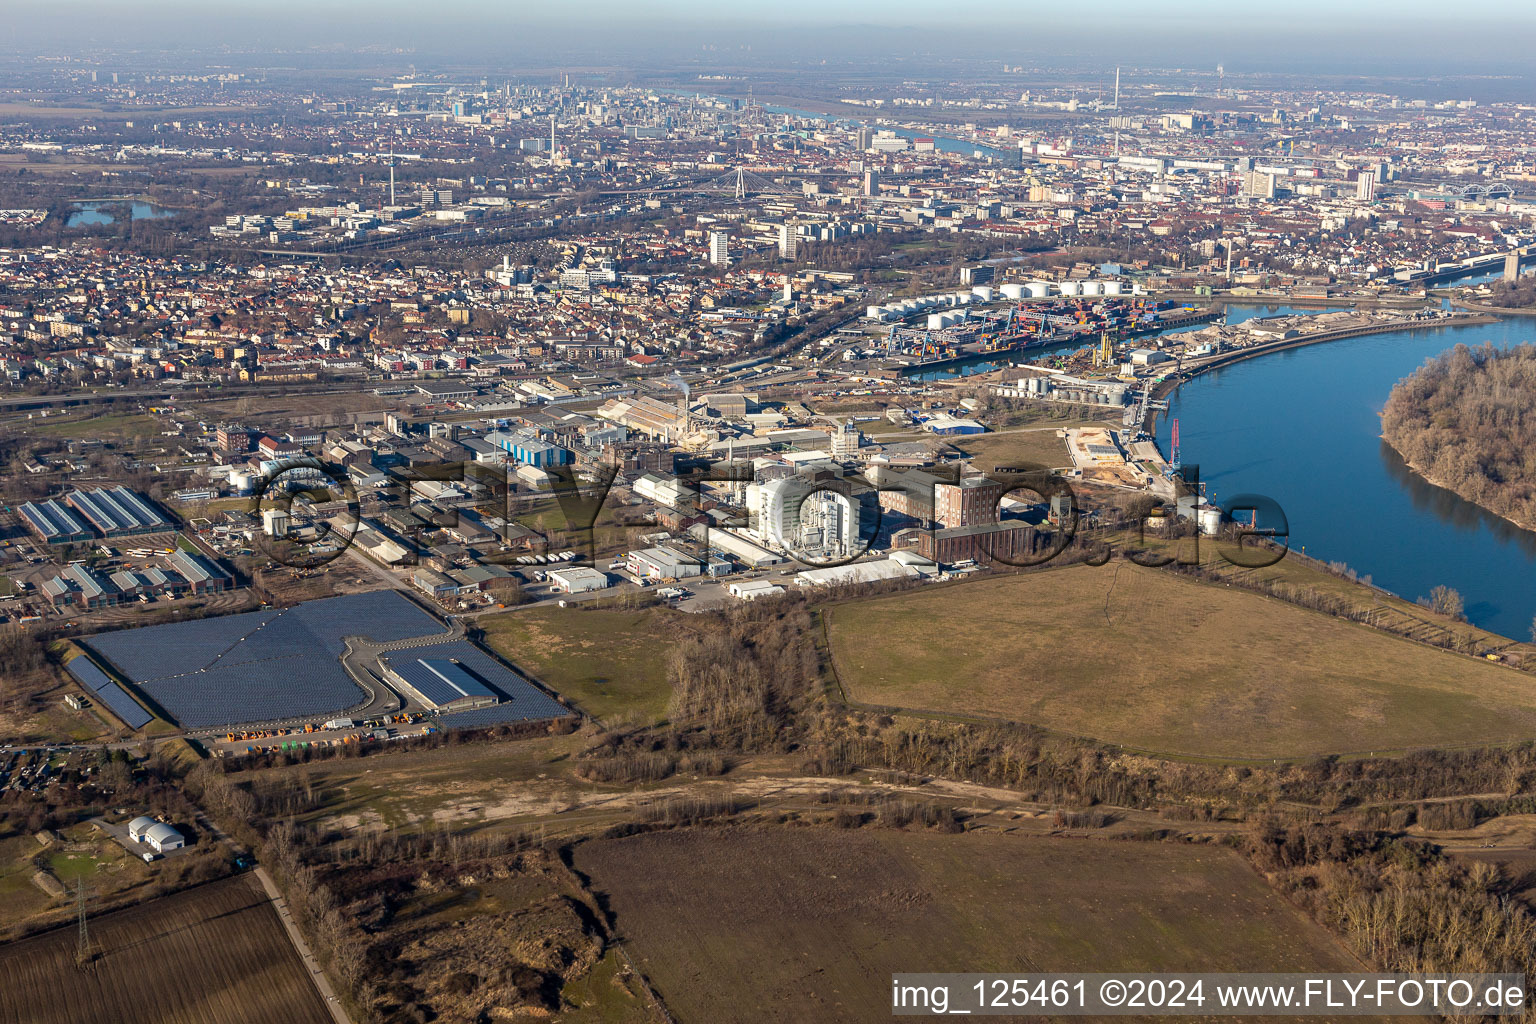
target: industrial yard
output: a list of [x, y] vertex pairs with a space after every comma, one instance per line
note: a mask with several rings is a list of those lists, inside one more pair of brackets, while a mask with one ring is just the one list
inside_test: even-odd
[[[253, 724], [291, 724], [308, 719], [346, 720], [417, 713], [440, 713], [443, 724], [486, 725], [569, 714], [565, 707], [463, 638], [463, 626], [443, 623], [397, 591], [375, 591], [303, 603], [288, 609], [263, 611], [99, 634], [85, 641], [101, 664], [82, 653], [67, 663], [67, 670], [133, 730], [149, 724], [153, 707], [182, 728], [215, 732]], [[108, 665], [142, 696], [142, 704], [102, 671]]]

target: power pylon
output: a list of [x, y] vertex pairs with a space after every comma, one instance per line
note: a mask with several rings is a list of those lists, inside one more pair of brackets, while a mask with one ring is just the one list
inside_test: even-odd
[[86, 913], [86, 885], [84, 877], [77, 880], [77, 926], [78, 930], [77, 947], [75, 958], [76, 966], [83, 968], [93, 960], [88, 929], [88, 921]]

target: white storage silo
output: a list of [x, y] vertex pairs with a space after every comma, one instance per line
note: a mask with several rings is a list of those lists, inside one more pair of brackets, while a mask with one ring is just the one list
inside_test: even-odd
[[1050, 283], [1043, 281], [1035, 281], [1030, 283], [1026, 286], [1026, 290], [1030, 298], [1046, 298], [1050, 293]]
[[972, 288], [971, 294], [979, 301], [984, 302], [990, 302], [993, 297], [993, 289], [989, 286], [977, 286]]
[[1098, 281], [1085, 281], [1081, 284], [1083, 296], [1097, 296], [1102, 294], [1103, 290], [1103, 283]]
[[1006, 283], [1001, 286], [1000, 290], [1003, 297], [1008, 299], [1015, 300], [1024, 298], [1027, 290], [1023, 284], [1015, 283]]
[[936, 313], [928, 314], [926, 322], [928, 330], [940, 330], [947, 326], [948, 314]]
[[1081, 292], [1081, 286], [1079, 282], [1073, 281], [1063, 281], [1058, 284], [1059, 291], [1062, 296], [1071, 297], [1078, 296]]
[[1119, 281], [1107, 281], [1103, 283], [1105, 296], [1118, 296], [1122, 294], [1123, 290], [1123, 284]]
[[1222, 520], [1222, 511], [1219, 507], [1209, 504], [1202, 504], [1197, 507], [1197, 517], [1198, 527], [1201, 533], [1208, 536], [1213, 536], [1219, 533]]

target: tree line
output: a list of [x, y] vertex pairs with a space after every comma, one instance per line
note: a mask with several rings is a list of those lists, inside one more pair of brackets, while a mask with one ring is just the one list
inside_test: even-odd
[[1430, 360], [1394, 388], [1382, 412], [1383, 437], [1418, 473], [1464, 498], [1526, 527], [1536, 525], [1536, 347], [1524, 345], [1500, 350], [1486, 342], [1476, 348], [1462, 344]]

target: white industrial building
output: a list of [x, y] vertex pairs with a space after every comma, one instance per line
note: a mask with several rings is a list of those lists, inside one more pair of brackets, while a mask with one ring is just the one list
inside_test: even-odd
[[291, 526], [291, 519], [287, 510], [280, 508], [267, 508], [262, 511], [263, 531], [268, 537], [281, 538], [288, 536]]
[[658, 504], [676, 508], [681, 508], [692, 504], [689, 500], [692, 492], [690, 488], [677, 479], [651, 473], [647, 473], [636, 480], [633, 486], [634, 493], [640, 497]]
[[588, 567], [572, 566], [558, 569], [553, 569], [548, 572], [548, 578], [558, 589], [567, 594], [576, 594], [605, 589], [609, 584], [609, 578], [605, 573]]
[[626, 566], [631, 573], [639, 578], [655, 580], [666, 579], [679, 579], [701, 575], [702, 567], [697, 559], [669, 548], [655, 547], [628, 552]]
[[894, 559], [881, 559], [803, 571], [795, 575], [795, 583], [800, 586], [825, 586], [869, 583], [892, 579], [906, 578], [919, 575], [917, 569]]
[[783, 587], [768, 580], [745, 580], [739, 582], [731, 583], [728, 587], [728, 591], [732, 596], [742, 600], [750, 601], [765, 597], [773, 597], [786, 593]]
[[710, 549], [719, 551], [733, 558], [749, 568], [758, 569], [784, 561], [782, 556], [732, 531], [718, 527], [708, 527], [701, 524], [690, 528], [690, 533], [702, 542], [707, 543]]
[[175, 828], [146, 815], [141, 815], [130, 822], [128, 828], [129, 838], [134, 842], [146, 845], [159, 854], [185, 847], [185, 837]]
[[799, 477], [788, 477], [761, 484], [752, 484], [747, 489], [747, 502], [753, 533], [769, 546], [794, 553], [816, 553], [836, 557], [850, 554], [858, 550], [860, 531], [860, 505], [856, 500], [837, 490], [816, 487]]
[[143, 841], [158, 853], [163, 853], [171, 850], [180, 849], [185, 846], [185, 838], [175, 827], [163, 823], [156, 823], [144, 833]]

